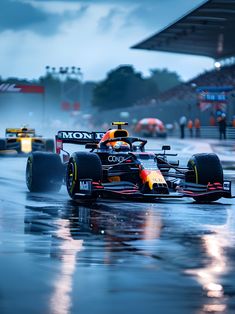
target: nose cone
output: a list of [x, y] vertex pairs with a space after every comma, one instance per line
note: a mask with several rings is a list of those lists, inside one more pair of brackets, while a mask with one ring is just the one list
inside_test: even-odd
[[32, 150], [32, 142], [31, 138], [22, 138], [21, 141], [21, 151], [24, 153], [30, 153]]

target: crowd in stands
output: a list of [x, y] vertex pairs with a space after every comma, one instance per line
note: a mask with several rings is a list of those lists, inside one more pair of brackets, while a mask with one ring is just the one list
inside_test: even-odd
[[204, 73], [200, 75], [195, 79], [191, 80], [190, 83], [194, 83], [199, 86], [205, 86], [203, 85], [210, 86], [222, 86], [226, 85], [230, 86], [231, 85], [235, 85], [235, 64], [228, 66], [224, 66], [218, 69], [212, 70]]
[[201, 86], [235, 86], [235, 64], [226, 66], [206, 72], [187, 82], [188, 83], [183, 83], [165, 92], [160, 95], [159, 100], [162, 101], [173, 100], [175, 96], [178, 99], [188, 99], [191, 97], [196, 98], [195, 92], [195, 88]]

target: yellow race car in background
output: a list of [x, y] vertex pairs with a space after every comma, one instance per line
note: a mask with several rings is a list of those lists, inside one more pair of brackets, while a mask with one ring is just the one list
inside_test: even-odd
[[33, 151], [43, 151], [54, 152], [54, 139], [47, 139], [40, 136], [36, 135], [35, 129], [31, 128], [23, 127], [21, 128], [7, 128], [5, 132], [5, 138], [0, 138], [0, 154], [15, 153], [20, 153], [27, 154]]

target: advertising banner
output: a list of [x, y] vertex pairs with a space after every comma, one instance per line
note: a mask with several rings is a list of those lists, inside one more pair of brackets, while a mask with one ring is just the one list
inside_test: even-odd
[[17, 84], [5, 83], [1, 83], [0, 86], [0, 93], [34, 93], [43, 94], [45, 90], [44, 87], [45, 86], [35, 85], [29, 85]]

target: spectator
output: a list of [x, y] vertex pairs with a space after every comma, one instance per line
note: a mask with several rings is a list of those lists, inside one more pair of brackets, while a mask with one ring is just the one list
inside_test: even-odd
[[226, 117], [225, 113], [223, 113], [218, 117], [217, 122], [218, 120], [219, 130], [220, 140], [225, 139], [226, 139], [226, 129], [227, 125], [226, 121]]
[[195, 137], [198, 138], [200, 137], [200, 128], [201, 126], [200, 121], [197, 117], [194, 122], [195, 130]]
[[214, 116], [213, 113], [211, 113], [209, 121], [209, 125], [211, 126], [215, 126], [216, 125], [216, 121]]
[[235, 114], [232, 119], [232, 127], [234, 127], [235, 129]]
[[190, 119], [188, 122], [187, 126], [189, 130], [190, 137], [192, 138], [193, 136], [193, 121]]
[[185, 135], [185, 128], [187, 120], [185, 116], [182, 116], [179, 121], [181, 134], [181, 139], [184, 139]]

